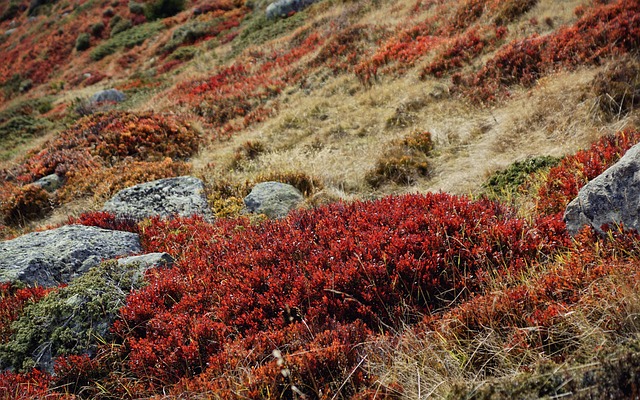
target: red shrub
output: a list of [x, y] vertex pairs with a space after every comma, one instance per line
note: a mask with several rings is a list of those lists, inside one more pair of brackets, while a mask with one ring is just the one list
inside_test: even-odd
[[98, 227], [111, 230], [124, 231], [135, 233], [140, 233], [140, 229], [136, 221], [131, 219], [119, 218], [110, 213], [101, 211], [85, 213], [76, 218], [70, 217], [67, 224], [75, 224]]
[[[588, 317], [592, 318], [606, 330], [620, 329], [620, 322], [611, 320], [613, 313], [601, 320], [602, 313], [595, 310], [609, 307], [618, 302], [623, 295], [615, 277], [624, 279], [629, 285], [635, 287], [640, 281], [637, 265], [637, 260], [640, 255], [640, 236], [634, 233], [612, 232], [612, 239], [603, 239], [591, 231], [586, 231], [577, 237], [570, 254], [564, 259], [551, 265], [530, 281], [498, 291], [478, 296], [439, 316], [430, 318], [431, 328], [462, 342], [473, 339], [481, 330], [492, 329], [508, 339], [510, 351], [520, 351], [528, 349], [537, 349], [560, 361], [571, 352], [570, 337], [560, 337], [557, 328], [564, 317], [574, 311], [594, 310]], [[476, 360], [486, 369], [485, 360]], [[570, 334], [570, 330], [566, 328], [563, 334]]]
[[[412, 322], [418, 313], [433, 310], [481, 289], [487, 277], [503, 270], [516, 271], [568, 242], [561, 221], [548, 219], [535, 228], [514, 217], [511, 211], [488, 201], [476, 202], [444, 194], [393, 197], [370, 203], [339, 204], [296, 214], [285, 220], [250, 227], [246, 220], [223, 221], [210, 225], [197, 218], [154, 221], [142, 231], [142, 240], [145, 251], [167, 251], [177, 259], [174, 269], [152, 272], [148, 287], [130, 296], [115, 329], [130, 350], [128, 365], [141, 379], [163, 385], [181, 378], [197, 375], [210, 368], [211, 377], [223, 374], [223, 365], [236, 365], [246, 358], [246, 354], [228, 354], [230, 348], [251, 348], [255, 353], [255, 374], [272, 373], [274, 367], [263, 364], [269, 353], [280, 346], [286, 359], [295, 359], [296, 343], [306, 352], [318, 345], [322, 332], [361, 324], [359, 341], [369, 332], [387, 326], [398, 327], [404, 322]], [[320, 371], [331, 371], [334, 356], [330, 347], [313, 353], [320, 359], [301, 359], [300, 365], [317, 365]], [[293, 343], [277, 338], [290, 329], [301, 332]], [[358, 358], [354, 352], [342, 368], [350, 371]], [[335, 382], [335, 377], [318, 376], [314, 379]], [[255, 381], [258, 389], [271, 383]], [[267, 332], [273, 332], [270, 340], [264, 339]]]
[[75, 397], [62, 394], [57, 394], [49, 392], [49, 387], [52, 382], [52, 377], [48, 374], [34, 369], [30, 373], [18, 374], [7, 371], [0, 373], [0, 399], [7, 400], [22, 399], [20, 400], [35, 399], [71, 399]]
[[624, 131], [612, 136], [605, 136], [586, 150], [582, 150], [571, 156], [565, 157], [558, 166], [552, 168], [538, 192], [536, 206], [536, 211], [542, 214], [551, 214], [564, 212], [566, 207], [577, 195], [580, 189], [588, 182], [598, 176], [622, 157], [627, 150], [640, 141], [640, 131]]
[[68, 172], [95, 168], [100, 165], [112, 166], [128, 158], [141, 161], [160, 161], [168, 157], [178, 159], [190, 157], [199, 148], [200, 140], [197, 132], [191, 128], [189, 124], [176, 117], [151, 113], [135, 113], [115, 111], [114, 112], [93, 114], [79, 120], [75, 125], [59, 134], [57, 138], [46, 144], [44, 149], [36, 153], [27, 155], [26, 160], [12, 172], [20, 182], [30, 182], [47, 174], [56, 173], [64, 177]]
[[10, 282], [0, 283], [0, 343], [6, 343], [12, 334], [10, 324], [20, 316], [23, 309], [29, 302], [36, 302], [52, 290], [39, 287], [27, 288], [19, 288]]
[[536, 36], [517, 40], [504, 47], [479, 71], [462, 80], [469, 94], [483, 101], [490, 100], [506, 86], [514, 84], [532, 85], [543, 75], [558, 68], [573, 68], [578, 65], [598, 64], [603, 58], [618, 54], [632, 52], [640, 48], [640, 3], [633, 1], [619, 0], [610, 4], [598, 5], [588, 11], [574, 25], [560, 29], [551, 34], [540, 37]]

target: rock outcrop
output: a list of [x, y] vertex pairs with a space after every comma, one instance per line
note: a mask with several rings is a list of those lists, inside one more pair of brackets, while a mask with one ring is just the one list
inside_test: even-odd
[[603, 233], [601, 228], [605, 223], [610, 226], [621, 223], [625, 229], [633, 229], [640, 230], [640, 144], [630, 148], [619, 161], [583, 187], [576, 198], [567, 207], [564, 217], [569, 233], [575, 234], [586, 225], [593, 226], [598, 232]]
[[110, 102], [119, 103], [126, 100], [126, 95], [122, 92], [116, 89], [107, 89], [98, 92], [93, 95], [90, 100], [93, 104], [97, 103]]
[[56, 190], [62, 186], [62, 180], [59, 175], [55, 174], [50, 174], [34, 182], [33, 184], [38, 186], [42, 188], [48, 192], [52, 192]]
[[297, 12], [318, 1], [319, 0], [280, 0], [272, 3], [268, 6], [266, 10], [266, 14], [267, 18], [285, 17], [286, 16], [293, 12]]
[[0, 242], [0, 282], [13, 281], [20, 281], [30, 285], [37, 285], [45, 287], [55, 286], [61, 283], [66, 283], [85, 273], [92, 267], [98, 265], [102, 260], [142, 252], [138, 234], [78, 225], [70, 225], [56, 229], [28, 234], [9, 241]]
[[163, 217], [200, 215], [208, 219], [213, 219], [213, 214], [207, 202], [203, 182], [195, 177], [183, 176], [179, 177], [162, 179], [137, 185], [120, 191], [104, 205], [103, 211], [111, 212], [119, 217], [139, 220], [150, 217], [157, 216]]
[[247, 211], [258, 214], [264, 214], [270, 218], [283, 218], [287, 216], [290, 211], [298, 206], [304, 199], [302, 193], [297, 189], [291, 185], [278, 182], [264, 182], [255, 185], [249, 195], [245, 197], [244, 201]]
[[118, 315], [118, 311], [125, 303], [126, 297], [130, 291], [140, 288], [143, 283], [144, 272], [149, 268], [160, 263], [165, 263], [172, 258], [165, 253], [155, 253], [142, 256], [108, 261], [92, 268], [84, 275], [75, 280], [65, 287], [50, 293], [38, 302], [27, 305], [21, 316], [12, 326], [13, 334], [7, 342], [0, 344], [0, 369], [27, 370], [34, 366], [53, 374], [54, 357], [65, 354], [86, 354], [93, 356], [100, 341], [110, 341], [110, 328]]

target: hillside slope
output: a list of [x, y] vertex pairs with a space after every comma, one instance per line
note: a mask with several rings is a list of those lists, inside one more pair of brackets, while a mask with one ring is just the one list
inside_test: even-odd
[[[637, 396], [637, 235], [614, 230], [606, 240], [586, 232], [571, 240], [560, 216], [579, 188], [611, 165], [640, 139], [640, 5], [635, 1], [566, 0], [321, 0], [298, 12], [269, 20], [264, 13], [270, 1], [213, 0], [11, 0], [0, 4], [0, 237], [7, 238], [49, 226], [74, 222], [141, 232], [145, 252], [166, 251], [176, 258], [176, 268], [150, 272], [148, 286], [131, 293], [111, 334], [92, 358], [78, 353], [59, 358], [54, 376], [30, 369], [0, 373], [2, 397], [156, 398], [530, 398], [561, 396], [627, 398]], [[214, 224], [199, 219], [147, 220], [135, 226], [96, 212], [116, 191], [145, 181], [189, 174], [205, 179], [209, 202], [218, 219]], [[241, 216], [242, 199], [255, 183], [270, 180], [294, 183], [305, 195], [305, 209], [279, 222]], [[0, 300], [7, 314], [0, 314], [0, 355], [16, 347], [15, 333], [25, 308], [36, 307], [46, 291], [3, 283]], [[124, 102], [95, 104], [89, 97], [107, 87], [127, 94]], [[52, 194], [31, 183], [55, 172], [64, 185]]]

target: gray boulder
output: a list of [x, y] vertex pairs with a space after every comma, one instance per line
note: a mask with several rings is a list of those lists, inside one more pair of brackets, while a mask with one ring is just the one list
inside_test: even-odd
[[50, 174], [40, 179], [32, 184], [39, 186], [48, 192], [52, 192], [58, 189], [62, 184], [62, 179], [56, 174]]
[[85, 273], [92, 267], [99, 264], [102, 260], [142, 252], [138, 234], [78, 225], [70, 225], [47, 231], [30, 233], [9, 241], [0, 242], [0, 282], [13, 281], [20, 281], [28, 284], [46, 287], [55, 286], [61, 283], [66, 283]]
[[583, 187], [576, 198], [568, 205], [564, 215], [564, 220], [570, 233], [575, 235], [584, 225], [589, 225], [595, 228], [599, 233], [603, 233], [601, 228], [603, 224], [613, 225], [622, 223], [626, 229], [633, 229], [640, 230], [640, 145], [636, 145], [629, 150], [619, 161]]
[[126, 100], [126, 95], [122, 92], [116, 89], [109, 89], [103, 90], [98, 92], [91, 97], [91, 102], [94, 103], [112, 102], [119, 103]]
[[266, 16], [271, 19], [278, 17], [284, 17], [288, 15], [292, 12], [297, 12], [318, 1], [319, 0], [279, 0], [272, 3], [267, 7], [266, 12]]
[[[131, 262], [108, 261], [92, 268], [84, 275], [73, 281], [67, 286], [52, 292], [36, 303], [27, 304], [20, 317], [12, 326], [13, 334], [7, 342], [0, 344], [0, 369], [28, 370], [34, 366], [53, 374], [53, 361], [56, 356], [67, 354], [87, 354], [93, 357], [99, 343], [111, 340], [110, 328], [118, 315], [118, 310], [125, 305], [126, 296], [132, 291], [143, 286], [144, 272], [156, 262], [143, 262], [139, 260]], [[162, 260], [165, 256], [149, 255], [148, 261], [152, 259]]]
[[208, 205], [204, 189], [204, 185], [201, 180], [190, 176], [179, 177], [162, 179], [137, 185], [120, 191], [111, 199], [104, 204], [103, 211], [111, 212], [120, 217], [129, 218], [139, 220], [154, 216], [166, 217], [200, 215], [208, 219], [213, 219], [213, 214]]
[[249, 195], [245, 197], [244, 201], [246, 208], [249, 212], [266, 215], [270, 218], [283, 218], [287, 216], [289, 212], [300, 204], [304, 199], [302, 193], [297, 189], [291, 185], [278, 182], [264, 182], [258, 184], [254, 187]]

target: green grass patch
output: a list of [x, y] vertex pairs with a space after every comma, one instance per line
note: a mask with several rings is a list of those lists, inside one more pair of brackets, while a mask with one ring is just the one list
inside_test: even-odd
[[155, 22], [147, 23], [140, 25], [119, 33], [98, 46], [91, 52], [90, 56], [93, 61], [98, 61], [109, 55], [110, 55], [123, 48], [131, 48], [135, 46], [140, 45], [146, 40], [154, 36], [159, 32], [164, 29], [164, 25], [161, 20]]
[[518, 189], [527, 179], [532, 174], [550, 168], [556, 165], [560, 162], [561, 158], [549, 156], [541, 156], [519, 161], [512, 164], [504, 170], [496, 172], [489, 177], [486, 182], [482, 185], [485, 190], [485, 194], [492, 198], [509, 198], [512, 194], [516, 193]]

